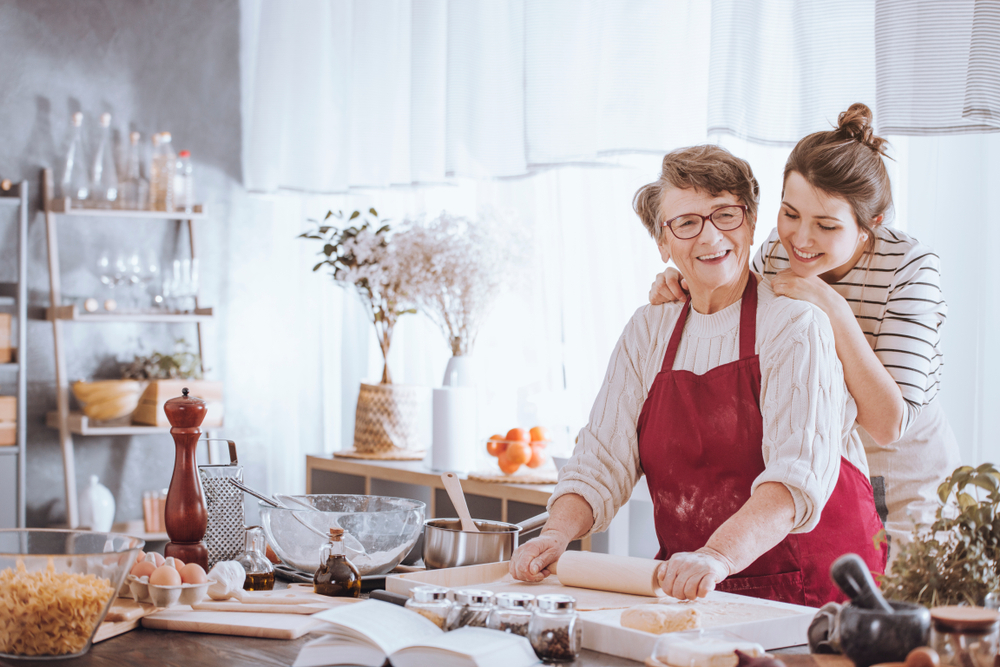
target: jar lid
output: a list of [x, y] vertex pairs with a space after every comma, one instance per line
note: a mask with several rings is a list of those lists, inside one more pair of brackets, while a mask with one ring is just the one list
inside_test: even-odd
[[970, 631], [988, 632], [997, 628], [1000, 623], [1000, 614], [996, 611], [980, 607], [958, 606], [953, 605], [935, 607], [930, 610], [932, 620], [936, 628], [943, 631], [959, 632]]
[[575, 607], [575, 599], [571, 596], [559, 594], [551, 594], [549, 595], [541, 595], [536, 598], [536, 602], [539, 609], [545, 611], [572, 611]]
[[498, 608], [505, 609], [530, 609], [535, 598], [533, 595], [525, 593], [498, 593], [496, 596], [496, 604]]
[[412, 597], [417, 602], [447, 601], [449, 589], [438, 586], [426, 585], [417, 587], [412, 590]]
[[491, 602], [493, 595], [492, 591], [482, 590], [462, 590], [455, 591], [454, 595], [456, 603], [466, 605], [487, 605]]

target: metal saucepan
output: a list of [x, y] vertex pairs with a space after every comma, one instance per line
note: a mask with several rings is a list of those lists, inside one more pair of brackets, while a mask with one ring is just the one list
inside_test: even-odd
[[518, 543], [519, 536], [540, 529], [549, 517], [546, 512], [516, 524], [495, 521], [477, 520], [473, 521], [480, 532], [462, 531], [459, 518], [430, 519], [424, 522], [423, 549], [423, 560], [428, 570], [498, 562], [509, 560]]

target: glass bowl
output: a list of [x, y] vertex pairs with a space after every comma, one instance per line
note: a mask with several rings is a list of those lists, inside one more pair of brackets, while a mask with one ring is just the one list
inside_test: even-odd
[[424, 502], [403, 498], [360, 495], [330, 494], [292, 496], [308, 503], [317, 510], [275, 508], [263, 502], [259, 503], [260, 521], [270, 545], [281, 560], [295, 569], [314, 574], [319, 564], [319, 550], [331, 528], [343, 528], [346, 534], [344, 540], [347, 556], [363, 576], [386, 573], [399, 564], [408, 553], [422, 532], [425, 509]]
[[141, 539], [122, 534], [66, 530], [28, 529], [8, 529], [0, 532], [0, 658], [71, 658], [81, 656], [89, 650], [94, 634], [107, 613], [127, 573], [145, 542]]

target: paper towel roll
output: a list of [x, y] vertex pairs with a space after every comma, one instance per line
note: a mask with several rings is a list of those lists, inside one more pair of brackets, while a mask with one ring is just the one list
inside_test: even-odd
[[476, 392], [475, 388], [459, 387], [443, 387], [433, 389], [433, 428], [431, 466], [434, 470], [441, 471], [467, 472], [474, 468], [478, 446], [476, 428]]

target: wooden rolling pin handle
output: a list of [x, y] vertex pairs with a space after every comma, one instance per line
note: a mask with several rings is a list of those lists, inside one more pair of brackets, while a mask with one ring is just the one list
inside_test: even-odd
[[549, 565], [548, 570], [557, 575], [562, 585], [599, 590], [604, 590], [642, 596], [657, 597], [660, 590], [657, 575], [657, 570], [661, 562], [656, 560], [586, 552], [566, 551], [557, 562]]

